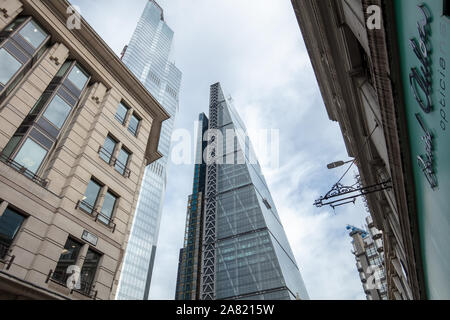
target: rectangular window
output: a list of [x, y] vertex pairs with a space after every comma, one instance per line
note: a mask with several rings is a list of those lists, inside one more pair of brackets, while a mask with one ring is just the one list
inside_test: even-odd
[[52, 278], [58, 282], [64, 284], [66, 283], [67, 279], [71, 274], [70, 270], [68, 270], [69, 267], [76, 265], [79, 254], [81, 249], [83, 245], [77, 241], [72, 239], [73, 238], [68, 238], [64, 247], [62, 251], [58, 262], [56, 268], [53, 273]]
[[8, 83], [22, 66], [22, 63], [21, 63], [5, 49], [1, 48], [0, 51], [0, 84], [4, 86]]
[[85, 258], [83, 266], [81, 270], [80, 281], [81, 279], [81, 292], [87, 295], [90, 295], [94, 281], [96, 273], [99, 263], [101, 256], [100, 254], [90, 249], [89, 249]]
[[130, 122], [128, 128], [129, 131], [135, 136], [136, 136], [138, 131], [140, 122], [141, 121], [134, 113], [131, 117]]
[[444, 0], [444, 4], [442, 5], [444, 5], [443, 12], [444, 15], [450, 18], [450, 0]]
[[107, 136], [104, 144], [101, 150], [100, 151], [100, 156], [103, 160], [109, 164], [111, 161], [112, 156], [115, 150], [117, 143], [114, 139], [109, 136]]
[[130, 153], [124, 149], [122, 148], [120, 151], [115, 164], [115, 168], [117, 171], [123, 175], [125, 175], [130, 155]]
[[115, 117], [123, 126], [124, 122], [125, 124], [126, 116], [130, 108], [126, 106], [121, 102], [118, 107]]
[[48, 105], [46, 110], [43, 115], [47, 119], [59, 129], [61, 129], [65, 122], [72, 109], [71, 106], [58, 95], [55, 95], [52, 101]]
[[113, 214], [117, 200], [117, 197], [114, 195], [109, 191], [108, 191], [105, 196], [104, 202], [101, 211], [101, 215], [99, 216], [99, 220], [105, 224], [108, 225], [110, 224]]
[[43, 43], [46, 38], [47, 38], [48, 34], [41, 29], [33, 20], [30, 20], [19, 32], [19, 34], [26, 40], [36, 49]]
[[93, 180], [91, 180], [88, 185], [84, 196], [83, 199], [80, 204], [80, 208], [85, 211], [91, 214], [93, 214], [102, 186]]
[[4, 159], [9, 159], [12, 154], [21, 140], [22, 138], [22, 136], [13, 136], [5, 147], [2, 152], [2, 155]]
[[44, 92], [39, 99], [35, 104], [29, 114], [32, 115], [36, 115], [40, 113], [40, 112], [48, 101], [51, 96], [51, 93], [49, 92]]
[[0, 218], [0, 259], [4, 259], [12, 243], [25, 219], [23, 216], [16, 211], [8, 207]]
[[89, 78], [89, 76], [77, 65], [75, 65], [68, 76], [68, 80], [69, 80], [81, 91], [83, 90]]
[[55, 77], [58, 78], [60, 78], [64, 76], [70, 66], [71, 66], [72, 62], [72, 61], [69, 60], [64, 63], [58, 71]]
[[4, 32], [12, 32], [16, 30], [26, 19], [26, 17], [22, 17], [18, 18], [5, 28]]
[[38, 60], [47, 49], [50, 36], [36, 22], [25, 17], [22, 17], [17, 19], [4, 30], [0, 34], [0, 42], [4, 48], [0, 48], [0, 101], [3, 101], [16, 87], [26, 74]]
[[15, 157], [15, 161], [20, 165], [21, 165], [34, 174], [36, 174], [40, 167], [43, 161], [46, 156], [48, 151], [41, 146], [33, 140], [28, 137]]

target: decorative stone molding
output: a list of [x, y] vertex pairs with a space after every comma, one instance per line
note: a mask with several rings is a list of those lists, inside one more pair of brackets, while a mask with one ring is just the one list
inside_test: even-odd
[[16, 0], [0, 0], [0, 11], [2, 14], [4, 18], [11, 18], [11, 19], [18, 15], [22, 10], [22, 4], [20, 1]]
[[54, 62], [56, 66], [58, 66], [66, 60], [69, 55], [69, 51], [63, 44], [59, 43], [56, 43], [51, 50], [49, 59]]
[[106, 94], [107, 90], [107, 89], [102, 83], [98, 82], [96, 83], [95, 83], [92, 89], [92, 93], [91, 98], [96, 104], [100, 104], [103, 100]]

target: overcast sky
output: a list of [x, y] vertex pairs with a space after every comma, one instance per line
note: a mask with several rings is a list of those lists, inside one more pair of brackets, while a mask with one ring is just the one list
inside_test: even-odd
[[[179, 112], [175, 126], [193, 131], [193, 124], [200, 112], [208, 113], [209, 86], [220, 81], [227, 95], [231, 96], [249, 131], [260, 129], [280, 129], [280, 168], [269, 168], [263, 170], [311, 299], [365, 299], [352, 251], [351, 240], [346, 230], [347, 223], [362, 227], [366, 213], [360, 199], [356, 204], [334, 210], [327, 208], [317, 209], [313, 205], [315, 199], [325, 194], [338, 179], [345, 169], [326, 170], [326, 164], [338, 160], [349, 160], [338, 124], [329, 121], [290, 0], [159, 0], [159, 4], [164, 8], [165, 20], [175, 33], [172, 59], [183, 74]], [[178, 165], [170, 164], [168, 183], [150, 294], [150, 299], [174, 299], [179, 249], [183, 246], [187, 199], [192, 189], [194, 165]], [[71, 0], [80, 7], [83, 16], [118, 55], [130, 39], [147, 0]], [[355, 175], [351, 171], [346, 183]]]

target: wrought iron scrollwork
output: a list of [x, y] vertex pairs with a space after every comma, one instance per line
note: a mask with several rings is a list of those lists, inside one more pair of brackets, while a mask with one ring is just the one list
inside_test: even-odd
[[345, 186], [339, 182], [335, 184], [332, 188], [326, 195], [321, 197], [315, 201], [314, 205], [319, 208], [328, 205], [334, 209], [340, 206], [351, 203], [355, 203], [357, 198], [361, 197], [365, 198], [366, 195], [369, 194], [386, 190], [392, 189], [392, 184], [390, 179], [386, 181], [366, 187], [362, 185], [360, 180], [357, 175], [357, 179], [356, 183], [350, 186]]

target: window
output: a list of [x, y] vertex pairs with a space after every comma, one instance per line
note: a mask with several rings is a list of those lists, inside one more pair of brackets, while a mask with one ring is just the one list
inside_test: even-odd
[[103, 147], [102, 148], [100, 152], [100, 156], [103, 160], [109, 164], [111, 161], [112, 156], [116, 147], [117, 143], [114, 139], [109, 136], [107, 136]]
[[139, 125], [141, 120], [134, 114], [131, 117], [130, 122], [128, 128], [128, 129], [132, 134], [136, 136], [138, 131]]
[[81, 292], [85, 294], [90, 295], [92, 287], [101, 256], [101, 255], [94, 251], [89, 248], [81, 271], [80, 280], [81, 278]]
[[12, 32], [16, 30], [26, 19], [25, 17], [19, 17], [21, 18], [17, 18], [16, 20], [6, 27], [4, 31], [8, 32]]
[[9, 159], [11, 155], [14, 151], [19, 143], [22, 137], [23, 136], [13, 136], [6, 146], [5, 147], [2, 152], [3, 157], [7, 159]]
[[444, 15], [450, 18], [450, 0], [444, 0], [444, 2], [443, 15]]
[[[47, 49], [50, 36], [35, 22], [29, 18], [23, 17], [17, 19], [1, 32], [0, 39], [0, 101], [3, 101], [16, 87], [26, 74], [38, 60]], [[24, 40], [20, 41], [8, 41], [9, 38], [17, 40], [16, 36]]]
[[62, 77], [63, 77], [72, 63], [72, 61], [66, 61], [58, 71], [55, 77], [61, 78]]
[[80, 206], [81, 209], [91, 214], [93, 214], [98, 198], [102, 186], [93, 180], [91, 180], [88, 185], [85, 194], [84, 199], [81, 201]]
[[120, 151], [115, 164], [115, 169], [120, 173], [123, 175], [125, 175], [126, 169], [128, 164], [129, 156], [130, 158], [130, 153], [124, 149], [122, 148]]
[[1, 47], [0, 52], [0, 82], [4, 87], [11, 79], [22, 66], [22, 64], [7, 51]]
[[377, 252], [374, 245], [371, 245], [367, 248], [366, 252], [367, 250], [367, 256], [369, 257], [374, 256], [378, 253]]
[[42, 30], [35, 22], [31, 20], [19, 31], [19, 34], [26, 40], [36, 49], [42, 44], [47, 37], [47, 33]]
[[126, 116], [130, 108], [126, 106], [121, 102], [117, 110], [115, 117], [123, 126], [124, 122], [125, 124]]
[[35, 115], [39, 114], [42, 109], [48, 101], [52, 93], [46, 92], [44, 93], [43, 93], [30, 112], [30, 115]]
[[27, 138], [25, 142], [15, 157], [15, 161], [19, 164], [28, 169], [32, 173], [36, 174], [42, 163], [47, 154], [47, 150], [30, 138]]
[[69, 75], [68, 78], [80, 91], [83, 90], [83, 89], [87, 82], [89, 78], [83, 70], [77, 65], [75, 65]]
[[117, 197], [110, 192], [108, 191], [105, 196], [103, 206], [101, 211], [101, 215], [99, 216], [99, 220], [104, 223], [108, 225], [110, 224], [114, 209], [117, 201]]
[[43, 116], [53, 124], [59, 129], [61, 129], [65, 122], [72, 109], [70, 105], [57, 95], [55, 95], [53, 99], [48, 106]]
[[53, 273], [52, 278], [58, 282], [66, 284], [67, 279], [70, 275], [70, 273], [67, 273], [69, 267], [75, 265], [76, 265], [79, 254], [81, 249], [83, 245], [77, 241], [73, 240], [72, 238], [68, 238], [64, 247], [61, 253], [57, 266]]
[[20, 214], [14, 210], [8, 207], [0, 218], [0, 259], [3, 259], [6, 255], [25, 218]]

